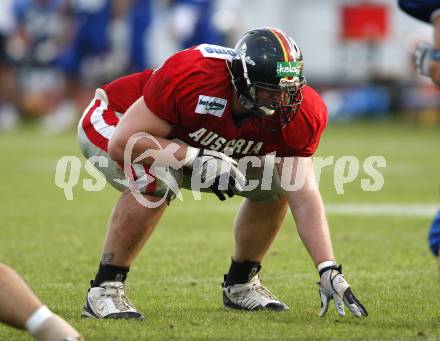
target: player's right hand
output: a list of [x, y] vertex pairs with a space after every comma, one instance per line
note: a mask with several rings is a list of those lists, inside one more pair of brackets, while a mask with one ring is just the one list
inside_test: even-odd
[[246, 178], [238, 168], [235, 160], [221, 152], [200, 148], [192, 164], [193, 172], [193, 176], [199, 176], [201, 181], [206, 184], [208, 184], [213, 193], [222, 201], [226, 199], [226, 195], [230, 197], [234, 196], [234, 190], [242, 192], [246, 182]]

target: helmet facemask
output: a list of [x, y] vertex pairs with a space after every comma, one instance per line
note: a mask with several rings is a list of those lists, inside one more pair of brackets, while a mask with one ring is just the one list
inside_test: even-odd
[[302, 85], [298, 80], [293, 80], [280, 79], [280, 86], [275, 86], [268, 84], [257, 82], [251, 85], [249, 91], [257, 114], [268, 120], [274, 120], [279, 122], [282, 129], [294, 118], [302, 100], [302, 95], [301, 91]]

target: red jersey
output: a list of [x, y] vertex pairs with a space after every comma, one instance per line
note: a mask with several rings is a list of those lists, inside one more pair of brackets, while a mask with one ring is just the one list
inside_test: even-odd
[[212, 45], [203, 44], [196, 47], [179, 52], [168, 59], [159, 69], [123, 77], [105, 86], [109, 101], [109, 109], [124, 113], [135, 100], [143, 95], [146, 104], [151, 111], [174, 127], [168, 138], [176, 138], [194, 147], [200, 147], [220, 151], [231, 148], [235, 157], [250, 155], [263, 155], [273, 152], [278, 156], [311, 156], [316, 150], [322, 133], [327, 123], [327, 109], [320, 95], [307, 85], [302, 89], [303, 100], [293, 120], [289, 122], [285, 128], [277, 132], [264, 131], [256, 121], [263, 118], [252, 116], [237, 125], [232, 116], [231, 105], [234, 89], [227, 64], [234, 55], [234, 50]]

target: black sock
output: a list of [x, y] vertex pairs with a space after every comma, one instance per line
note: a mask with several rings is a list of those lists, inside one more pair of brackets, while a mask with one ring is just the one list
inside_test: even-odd
[[225, 277], [225, 286], [236, 284], [243, 284], [249, 281], [251, 277], [252, 277], [260, 271], [261, 267], [260, 263], [257, 263], [245, 260], [244, 262], [236, 262], [232, 259], [230, 268], [228, 273]]
[[98, 271], [93, 282], [92, 283], [92, 287], [98, 287], [102, 283], [108, 281], [115, 281], [124, 282], [127, 277], [129, 271], [129, 267], [123, 267], [100, 263]]

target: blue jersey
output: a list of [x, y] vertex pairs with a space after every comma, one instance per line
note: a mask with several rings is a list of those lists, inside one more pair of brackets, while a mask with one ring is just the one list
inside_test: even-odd
[[436, 255], [438, 255], [439, 248], [440, 244], [440, 210], [439, 210], [433, 221], [429, 232], [428, 241], [432, 252]]
[[398, 3], [400, 8], [405, 12], [411, 16], [420, 20], [430, 23], [431, 21], [431, 16], [433, 12], [440, 9], [440, 0], [399, 0]]

